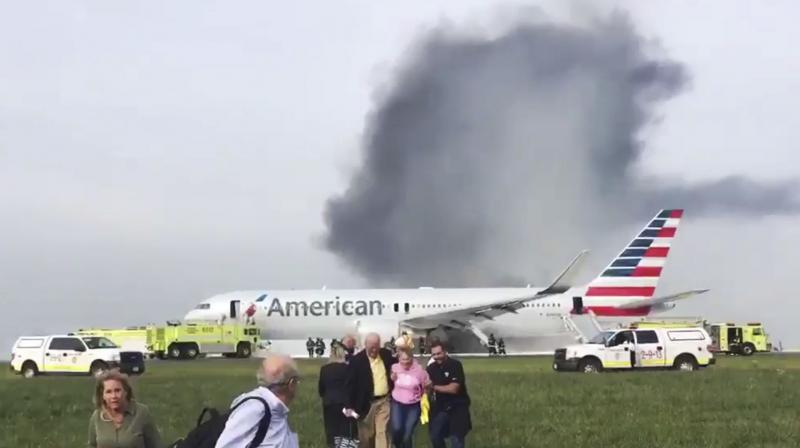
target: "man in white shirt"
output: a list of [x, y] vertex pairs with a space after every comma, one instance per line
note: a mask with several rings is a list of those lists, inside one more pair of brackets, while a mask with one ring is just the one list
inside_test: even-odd
[[[289, 405], [295, 397], [297, 387], [300, 379], [298, 369], [295, 363], [290, 357], [284, 355], [270, 354], [262, 363], [257, 373], [258, 387], [250, 392], [241, 395], [234, 400], [231, 407], [248, 397], [261, 397], [268, 405], [271, 413], [271, 417], [268, 430], [262, 442], [257, 446], [263, 448], [298, 448], [297, 435], [291, 431], [288, 422]], [[233, 411], [226, 422], [225, 428], [217, 441], [215, 448], [236, 448], [249, 447], [256, 434], [260, 422], [265, 413], [264, 405], [258, 400], [248, 400]]]

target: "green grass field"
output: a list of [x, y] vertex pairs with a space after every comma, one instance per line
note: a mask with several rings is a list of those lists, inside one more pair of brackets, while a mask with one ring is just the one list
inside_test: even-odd
[[[717, 365], [697, 373], [667, 372], [630, 372], [593, 375], [552, 373], [549, 358], [470, 359], [464, 361], [469, 390], [473, 400], [472, 410], [474, 429], [467, 440], [471, 447], [728, 447], [800, 446], [800, 357], [765, 355], [750, 358], [722, 357]], [[91, 400], [93, 381], [90, 377], [39, 377], [28, 380], [11, 374], [4, 364], [0, 382], [0, 447], [85, 447], [88, 418], [92, 410]], [[157, 419], [166, 441], [172, 441], [190, 429], [203, 406], [226, 408], [235, 396], [254, 387], [257, 361], [216, 359], [187, 362], [149, 362], [147, 374], [135, 379], [134, 389], [140, 401], [148, 405]], [[302, 361], [303, 380], [297, 401], [291, 407], [291, 426], [299, 434], [301, 447], [324, 447], [320, 405], [316, 393], [316, 379], [320, 361]], [[418, 446], [429, 446], [426, 426], [417, 429]]]

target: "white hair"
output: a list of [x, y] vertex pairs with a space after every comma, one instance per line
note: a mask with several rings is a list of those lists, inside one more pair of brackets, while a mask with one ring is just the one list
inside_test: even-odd
[[281, 354], [268, 354], [262, 362], [256, 374], [258, 385], [269, 388], [281, 387], [285, 387], [289, 380], [299, 376], [299, 371], [295, 362], [290, 356]]
[[366, 346], [366, 342], [371, 338], [373, 338], [377, 339], [377, 340], [380, 345], [380, 342], [381, 338], [379, 334], [375, 332], [370, 332], [365, 336], [364, 341], [364, 342]]

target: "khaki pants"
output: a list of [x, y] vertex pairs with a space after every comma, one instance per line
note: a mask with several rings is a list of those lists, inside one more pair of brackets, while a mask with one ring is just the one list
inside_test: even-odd
[[389, 397], [387, 396], [376, 400], [371, 403], [370, 409], [366, 417], [358, 422], [359, 444], [359, 448], [391, 448], [388, 426], [390, 417], [390, 406]]

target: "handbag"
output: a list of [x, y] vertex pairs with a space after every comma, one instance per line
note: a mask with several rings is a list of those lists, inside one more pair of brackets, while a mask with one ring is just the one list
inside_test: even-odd
[[[354, 430], [357, 426], [356, 419], [352, 417], [347, 416], [345, 421], [347, 422], [349, 436], [334, 436], [334, 441], [333, 448], [359, 448], [359, 440], [357, 437], [357, 433], [354, 437]], [[345, 410], [343, 408], [343, 413]]]

